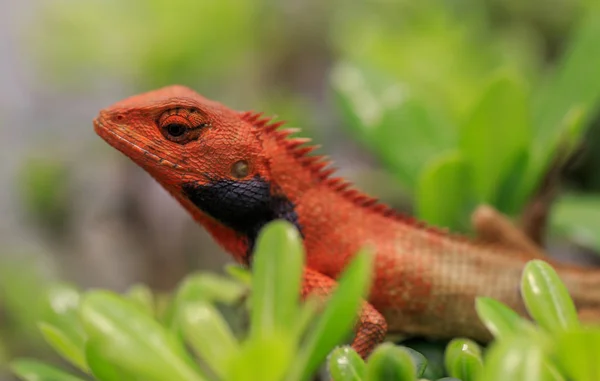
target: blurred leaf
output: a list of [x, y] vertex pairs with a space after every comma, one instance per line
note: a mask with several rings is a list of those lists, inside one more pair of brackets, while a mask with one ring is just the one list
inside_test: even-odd
[[523, 193], [520, 197], [522, 199], [529, 197], [537, 188], [544, 175], [553, 168], [551, 166], [563, 167], [567, 161], [571, 158], [574, 151], [580, 146], [585, 130], [587, 120], [586, 119], [588, 110], [579, 105], [573, 105], [565, 115], [560, 124], [555, 141], [551, 144], [539, 147], [534, 146], [528, 154], [527, 169], [523, 191], [516, 194]]
[[46, 310], [43, 315], [44, 322], [54, 327], [62, 333], [72, 344], [76, 348], [83, 348], [85, 337], [78, 315], [78, 311], [81, 297], [78, 289], [71, 285], [63, 283], [58, 283], [50, 286], [46, 294]]
[[43, 256], [31, 255], [24, 253], [18, 253], [18, 258], [0, 255], [0, 294], [0, 302], [5, 321], [5, 327], [0, 332], [1, 339], [9, 348], [9, 342], [14, 339], [18, 340], [24, 345], [29, 342], [36, 346], [42, 343], [42, 337], [39, 333], [36, 325], [47, 308], [44, 298], [52, 278]]
[[49, 236], [55, 239], [63, 234], [66, 226], [71, 208], [69, 185], [70, 175], [68, 168], [62, 162], [47, 158], [29, 158], [22, 167], [17, 184], [19, 197], [25, 209], [33, 220], [43, 228], [49, 232]]
[[564, 124], [562, 122], [574, 106], [588, 110], [587, 116], [595, 115], [600, 99], [600, 73], [597, 69], [600, 65], [600, 45], [597, 38], [600, 34], [600, 5], [590, 3], [573, 32], [569, 45], [560, 60], [554, 73], [538, 91], [533, 108], [533, 117], [535, 129], [535, 143], [544, 151], [553, 151], [556, 147], [557, 140], [563, 133]]
[[255, 336], [243, 343], [241, 350], [237, 358], [232, 359], [231, 363], [236, 364], [227, 368], [228, 375], [224, 380], [237, 381], [253, 381], [257, 380], [266, 381], [277, 381], [281, 380], [284, 374], [290, 367], [294, 360], [293, 347], [291, 342], [291, 338], [285, 335], [280, 335], [276, 336]]
[[416, 370], [412, 359], [408, 352], [390, 343], [383, 343], [377, 347], [370, 356], [367, 365], [367, 380], [372, 381], [383, 381], [387, 380], [408, 381], [416, 380]]
[[25, 381], [84, 381], [83, 379], [72, 375], [57, 368], [34, 360], [20, 359], [12, 362], [11, 367], [12, 371], [21, 379]]
[[334, 381], [361, 381], [365, 379], [366, 366], [362, 359], [352, 347], [348, 346], [342, 346], [333, 350], [329, 356], [328, 361], [328, 371]]
[[[436, 380], [446, 375], [444, 361], [446, 343], [443, 341], [420, 340], [415, 338], [407, 341], [403, 341], [401, 345], [415, 350], [426, 358], [426, 366], [423, 373], [420, 377], [431, 380]], [[419, 365], [415, 363], [417, 370], [419, 369]]]
[[247, 291], [246, 287], [238, 282], [218, 275], [207, 273], [188, 275], [176, 292], [174, 300], [168, 306], [165, 312], [164, 322], [166, 326], [173, 328], [177, 327], [177, 315], [183, 306], [190, 302], [200, 301], [215, 302], [221, 302], [227, 304], [231, 304], [241, 299]]
[[505, 172], [501, 174], [495, 197], [493, 204], [496, 209], [511, 217], [515, 218], [520, 215], [523, 210], [526, 203], [530, 198], [532, 189], [529, 185], [533, 184], [531, 180], [532, 177], [528, 171], [531, 170], [530, 155], [530, 147], [524, 147], [520, 150], [516, 151], [511, 162], [509, 159]]
[[407, 352], [411, 358], [415, 368], [415, 373], [417, 378], [422, 377], [428, 365], [428, 362], [425, 356], [419, 352], [409, 347], [403, 346], [399, 346], [399, 348]]
[[461, 117], [479, 93], [482, 81], [498, 66], [507, 66], [528, 70], [537, 63], [530, 61], [537, 58], [536, 49], [528, 44], [532, 34], [521, 27], [514, 44], [507, 49], [503, 47], [506, 28], [501, 34], [490, 34], [489, 26], [484, 23], [490, 10], [485, 7], [486, 3], [476, 1], [462, 2], [409, 2], [405, 1], [365, 2], [344, 1], [338, 8], [344, 11], [335, 13], [332, 40], [343, 59], [368, 65], [393, 77], [389, 82], [404, 82], [418, 98], [440, 107], [448, 114], [445, 118], [451, 120]]
[[[242, 91], [241, 80], [254, 69], [253, 57], [257, 49], [257, 43], [265, 24], [264, 13], [256, 12], [262, 7], [253, 0], [193, 1], [184, 0], [160, 1], [131, 0], [125, 3], [117, 0], [105, 0], [100, 2], [67, 1], [65, 5], [43, 4], [36, 14], [30, 29], [30, 37], [25, 43], [34, 58], [32, 62], [44, 62], [41, 68], [46, 75], [44, 79], [55, 79], [55, 85], [75, 84], [92, 69], [115, 75], [117, 80], [125, 81], [139, 88], [148, 89], [177, 83], [188, 84], [199, 80], [206, 84], [221, 76], [237, 79], [233, 81], [238, 91]], [[52, 44], [41, 43], [38, 37], [41, 33], [52, 40]], [[111, 20], [112, 28], [104, 28], [104, 20]], [[243, 61], [244, 70], [236, 70]]]
[[154, 297], [152, 292], [147, 286], [143, 285], [136, 285], [127, 290], [127, 295], [130, 301], [131, 301], [140, 307], [142, 311], [146, 313], [150, 316], [155, 316]]
[[532, 260], [525, 266], [522, 277], [521, 288], [521, 293], [528, 311], [538, 325], [550, 332], [554, 332], [569, 329], [574, 329], [579, 327], [579, 322], [576, 310], [573, 302], [565, 286], [553, 268], [545, 262], [540, 260]]
[[253, 257], [253, 262], [251, 328], [250, 337], [270, 336], [293, 331], [289, 324], [298, 318], [304, 255], [301, 239], [297, 230], [292, 224], [286, 221], [276, 221], [270, 223], [260, 232]]
[[140, 311], [138, 307], [125, 299], [107, 291], [93, 291], [86, 294], [81, 304], [80, 315], [84, 328], [90, 339], [101, 343], [99, 354], [115, 367], [150, 381], [174, 380], [191, 381], [198, 381], [203, 380], [195, 366], [182, 345], [171, 334], [166, 331], [154, 320]]
[[39, 328], [47, 342], [64, 358], [83, 371], [87, 373], [88, 369], [86, 362], [83, 345], [74, 343], [67, 335], [57, 328], [49, 324], [41, 322], [39, 324]]
[[415, 187], [420, 172], [427, 163], [442, 152], [455, 147], [456, 142], [455, 129], [443, 118], [438, 115], [421, 101], [413, 96], [405, 85], [385, 76], [383, 72], [370, 71], [348, 63], [343, 63], [334, 68], [331, 80], [337, 101], [349, 126], [354, 129], [362, 143], [369, 145], [398, 179], [411, 190]]
[[581, 143], [584, 136], [586, 124], [588, 118], [589, 109], [579, 105], [575, 105], [570, 108], [561, 122], [561, 133], [558, 141], [559, 145], [558, 148], [564, 150], [561, 165], [568, 159], [570, 155]]
[[[469, 181], [470, 177], [469, 169], [463, 157], [457, 151], [440, 157], [429, 164], [422, 173], [418, 183], [416, 204], [417, 214], [420, 218], [436, 226], [447, 227], [457, 230], [465, 230], [469, 224], [465, 219], [470, 209], [470, 200], [471, 190]], [[440, 196], [440, 189], [443, 189], [443, 197]]]
[[110, 344], [106, 343], [104, 338], [87, 340], [85, 350], [87, 364], [91, 372], [95, 378], [101, 381], [143, 381], [133, 373], [121, 369], [108, 359], [104, 354]]
[[557, 357], [562, 367], [571, 379], [579, 381], [595, 381], [600, 380], [600, 362], [598, 356], [600, 353], [600, 328], [596, 327], [594, 328], [582, 328], [566, 331], [558, 335], [557, 344]]
[[308, 334], [288, 376], [287, 380], [307, 380], [322, 362], [335, 345], [339, 345], [342, 340], [347, 337], [357, 319], [362, 299], [367, 295], [371, 279], [372, 256], [366, 250], [361, 250], [344, 270], [338, 280], [338, 285], [329, 300], [325, 309], [319, 316], [313, 328]]
[[576, 243], [585, 247], [594, 249], [600, 254], [600, 197], [587, 195], [570, 194], [560, 197], [552, 208], [551, 221], [551, 225], [556, 231], [561, 233]]
[[321, 305], [319, 296], [313, 294], [309, 294], [304, 300], [300, 308], [299, 314], [295, 320], [295, 326], [294, 337], [301, 338], [309, 326], [314, 323], [316, 317], [318, 312]]
[[177, 294], [177, 300], [191, 301], [200, 300], [211, 302], [219, 301], [228, 304], [238, 301], [243, 296], [246, 291], [245, 287], [237, 282], [227, 278], [213, 274], [205, 273], [196, 275], [188, 276], [183, 284], [180, 288]]
[[519, 333], [521, 325], [526, 324], [524, 319], [519, 316], [516, 312], [504, 304], [494, 299], [487, 297], [478, 297], [476, 300], [476, 310], [479, 318], [496, 339], [505, 338]]
[[458, 378], [464, 381], [473, 381], [477, 380], [483, 367], [481, 356], [481, 351], [478, 345], [473, 341], [466, 339], [454, 339], [447, 345], [445, 360], [446, 369], [451, 376]]
[[518, 154], [530, 144], [531, 136], [531, 127], [529, 119], [529, 97], [525, 84], [514, 75], [502, 73], [489, 84], [483, 95], [467, 120], [460, 128], [460, 149], [465, 159], [473, 169], [473, 175], [472, 179], [476, 196], [479, 202], [492, 203], [497, 196], [495, 192], [503, 176], [506, 176], [508, 170], [513, 163]]
[[555, 380], [549, 376], [545, 367], [545, 358], [542, 348], [524, 337], [515, 337], [509, 340], [503, 340], [497, 341], [491, 347], [487, 353], [485, 359], [485, 366], [478, 381], [504, 381], [508, 380], [539, 381], [550, 381]]
[[225, 272], [235, 279], [248, 286], [250, 286], [252, 282], [252, 275], [249, 269], [237, 264], [227, 264], [225, 267]]
[[181, 318], [181, 322], [186, 339], [199, 356], [206, 362], [217, 375], [223, 377], [229, 373], [228, 368], [232, 366], [238, 366], [231, 363], [231, 359], [239, 354], [240, 348], [227, 323], [219, 313], [213, 306], [205, 302], [197, 301], [185, 305]]

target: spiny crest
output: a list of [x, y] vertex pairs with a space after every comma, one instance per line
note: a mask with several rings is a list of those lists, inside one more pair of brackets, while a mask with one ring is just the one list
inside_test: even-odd
[[446, 230], [428, 226], [424, 223], [412, 217], [400, 213], [385, 204], [379, 203], [378, 199], [367, 195], [352, 187], [351, 183], [340, 177], [330, 177], [337, 169], [330, 167], [331, 161], [325, 156], [309, 156], [309, 154], [320, 147], [319, 145], [307, 145], [312, 139], [300, 137], [289, 138], [292, 134], [297, 133], [300, 129], [292, 128], [278, 130], [278, 128], [285, 124], [285, 121], [273, 122], [271, 117], [263, 117], [263, 113], [248, 111], [240, 114], [241, 118], [255, 127], [262, 134], [270, 134], [294, 157], [298, 160], [299, 164], [308, 170], [318, 179], [356, 205], [392, 219], [439, 234], [447, 234]]

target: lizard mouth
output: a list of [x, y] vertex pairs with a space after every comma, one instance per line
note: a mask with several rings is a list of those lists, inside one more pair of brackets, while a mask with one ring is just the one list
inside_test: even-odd
[[171, 160], [162, 157], [150, 151], [147, 147], [151, 147], [152, 144], [150, 140], [139, 136], [134, 136], [124, 128], [115, 125], [107, 126], [103, 122], [100, 116], [93, 121], [95, 132], [110, 145], [135, 161], [142, 166], [149, 161], [155, 165], [167, 167], [185, 173], [192, 173], [189, 169], [185, 168]]

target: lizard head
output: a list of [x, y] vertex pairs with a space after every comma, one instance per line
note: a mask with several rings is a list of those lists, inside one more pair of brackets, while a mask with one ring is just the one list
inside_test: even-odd
[[232, 110], [217, 102], [209, 100], [183, 86], [170, 86], [125, 99], [101, 111], [94, 121], [95, 131], [108, 143], [123, 153], [148, 172], [192, 214], [194, 218], [204, 225], [221, 244], [241, 262], [247, 262], [258, 231], [269, 221], [278, 218], [295, 219], [294, 205], [282, 195], [278, 195], [271, 180], [268, 160], [265, 156], [261, 140], [252, 124], [243, 118], [242, 113]]

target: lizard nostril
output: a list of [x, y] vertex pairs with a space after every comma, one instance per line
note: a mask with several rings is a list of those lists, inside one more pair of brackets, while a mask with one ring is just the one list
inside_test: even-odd
[[116, 120], [119, 121], [123, 121], [124, 119], [124, 115], [120, 114], [116, 115]]

